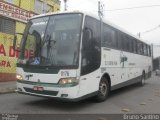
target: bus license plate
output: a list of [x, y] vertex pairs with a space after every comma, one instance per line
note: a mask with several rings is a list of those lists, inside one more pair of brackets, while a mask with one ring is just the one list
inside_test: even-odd
[[38, 91], [43, 91], [45, 89], [43, 87], [39, 86], [35, 86], [34, 85], [33, 90]]

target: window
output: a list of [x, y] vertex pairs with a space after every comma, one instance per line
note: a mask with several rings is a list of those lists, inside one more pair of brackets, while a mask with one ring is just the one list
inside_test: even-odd
[[134, 48], [133, 43], [133, 38], [130, 37], [129, 40], [129, 52], [133, 52], [133, 46]]
[[147, 56], [148, 56], [147, 45], [145, 44], [143, 44], [144, 55]]
[[152, 47], [148, 46], [148, 55], [151, 56], [151, 48]]
[[108, 25], [104, 24], [103, 31], [103, 40], [102, 45], [106, 47], [115, 48], [117, 47], [117, 32], [113, 29], [115, 28], [113, 28]]
[[151, 50], [150, 46], [129, 35], [128, 34], [116, 29], [111, 26], [107, 25], [108, 24], [103, 23], [103, 33], [102, 46], [105, 47], [114, 48], [128, 52], [138, 54], [147, 56], [151, 56]]
[[137, 53], [137, 43], [136, 39], [133, 39], [133, 53], [137, 54], [135, 53]]
[[43, 12], [42, 7], [42, 2], [39, 0], [35, 0], [35, 13], [41, 14]]
[[49, 12], [52, 8], [53, 7], [44, 2], [39, 0], [35, 0], [35, 13], [36, 13], [40, 14]]
[[137, 46], [138, 52], [137, 50], [138, 54], [143, 55], [143, 43], [139, 41], [137, 42]]
[[4, 0], [7, 2], [13, 4], [14, 1], [12, 0]]
[[8, 19], [0, 18], [0, 32], [11, 34], [14, 34], [15, 32], [15, 21]]
[[118, 48], [124, 50], [125, 51], [129, 51], [129, 46], [130, 42], [129, 39], [129, 35], [128, 37], [125, 33], [119, 32], [118, 37], [119, 35], [118, 40]]
[[[58, 15], [48, 16], [32, 19], [31, 19], [27, 25], [25, 30], [24, 35], [25, 36], [22, 42], [21, 47], [22, 48], [20, 56], [21, 59], [27, 59], [27, 64], [29, 65], [33, 65], [52, 66], [57, 65], [61, 67], [74, 67], [78, 68], [79, 59], [79, 55], [80, 35], [82, 18], [82, 14], [74, 13], [76, 14], [64, 14]], [[28, 55], [26, 51], [27, 49], [30, 53]], [[38, 59], [39, 62], [33, 62]]]
[[146, 45], [146, 51], [147, 49], [146, 53], [147, 51], [147, 56], [149, 56], [149, 47], [150, 46]]
[[123, 45], [123, 50], [128, 52], [129, 50], [129, 37], [125, 34], [123, 37], [123, 43], [122, 41]]
[[82, 64], [81, 75], [84, 75], [92, 72], [100, 67], [101, 59], [101, 47], [100, 30], [100, 21], [97, 20], [91, 17], [87, 16], [86, 15], [84, 26], [83, 35], [82, 46], [83, 44], [82, 57]]
[[122, 41], [123, 41], [121, 32], [119, 30], [118, 35], [118, 42], [117, 40], [118, 44], [118, 49], [121, 50], [122, 50], [123, 46], [122, 48]]

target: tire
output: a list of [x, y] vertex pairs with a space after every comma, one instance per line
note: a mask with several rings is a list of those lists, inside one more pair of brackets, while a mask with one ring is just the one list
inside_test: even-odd
[[95, 97], [96, 102], [102, 102], [106, 100], [108, 96], [110, 91], [110, 87], [108, 82], [105, 77], [102, 77], [100, 82], [99, 85], [99, 89], [98, 93]]
[[140, 86], [144, 86], [145, 84], [145, 73], [143, 71], [141, 78], [141, 80], [139, 84]]

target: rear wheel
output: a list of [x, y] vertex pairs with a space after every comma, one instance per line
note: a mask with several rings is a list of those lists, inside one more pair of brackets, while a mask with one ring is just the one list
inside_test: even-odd
[[98, 93], [95, 97], [96, 101], [98, 102], [102, 102], [106, 100], [109, 94], [110, 88], [109, 89], [109, 84], [105, 77], [102, 77], [102, 78], [99, 84], [99, 89]]

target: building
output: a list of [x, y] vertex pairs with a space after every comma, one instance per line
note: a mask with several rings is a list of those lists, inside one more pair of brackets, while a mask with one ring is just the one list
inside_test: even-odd
[[[18, 52], [13, 51], [12, 47], [13, 43], [14, 33], [23, 33], [27, 20], [31, 17], [37, 14], [45, 13], [50, 12], [55, 12], [60, 10], [60, 1], [58, 0], [0, 0], [0, 81], [15, 80], [16, 67], [16, 63], [18, 56]], [[19, 34], [18, 39], [18, 46], [20, 43], [21, 37]]]

